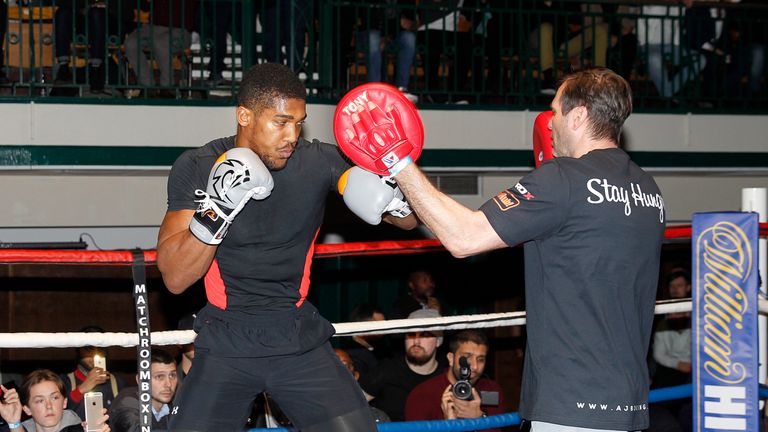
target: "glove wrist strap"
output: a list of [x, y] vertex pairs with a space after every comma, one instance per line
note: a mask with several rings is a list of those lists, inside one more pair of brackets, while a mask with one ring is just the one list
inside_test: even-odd
[[406, 167], [412, 163], [413, 161], [410, 156], [406, 156], [406, 157], [402, 159], [396, 163], [390, 168], [389, 169], [389, 175], [390, 177], [394, 177], [396, 175]]
[[210, 197], [207, 193], [201, 190], [196, 190], [195, 194], [204, 198], [195, 201], [200, 203], [194, 214], [189, 226], [191, 233], [198, 239], [204, 243], [211, 245], [217, 245], [221, 243], [231, 223], [231, 219]]

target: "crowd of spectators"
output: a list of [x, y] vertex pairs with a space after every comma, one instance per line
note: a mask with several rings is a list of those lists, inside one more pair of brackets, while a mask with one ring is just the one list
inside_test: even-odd
[[[397, 335], [369, 335], [341, 338], [336, 354], [354, 377], [379, 422], [478, 418], [515, 411], [508, 395], [520, 389], [504, 387], [509, 384], [493, 380], [493, 340], [486, 331], [471, 329], [458, 331], [415, 331]], [[105, 408], [104, 431], [138, 431], [139, 405], [137, 386], [126, 383], [96, 359], [110, 356], [106, 349], [88, 346], [78, 348], [74, 371], [56, 374], [48, 370], [36, 370], [25, 378], [3, 375], [9, 378], [2, 388], [0, 411], [0, 432], [8, 430], [34, 430], [36, 410], [32, 405], [33, 395], [42, 381], [52, 392], [45, 397], [43, 410], [52, 411], [61, 431], [81, 430], [84, 417], [83, 399], [86, 393], [96, 391], [102, 394]], [[648, 357], [653, 389], [688, 383], [691, 379], [690, 313], [675, 313], [658, 317]], [[351, 311], [347, 321], [356, 322], [406, 318], [410, 319], [435, 318], [455, 313], [447, 304], [433, 274], [430, 269], [420, 267], [408, 272], [401, 295], [386, 309], [389, 316], [377, 305], [361, 303]], [[176, 359], [163, 348], [153, 347], [150, 370], [153, 430], [164, 430], [173, 407], [173, 398], [191, 367], [195, 352], [194, 343], [179, 346]], [[683, 400], [651, 405], [651, 431], [688, 431], [691, 427], [691, 402]], [[290, 422], [270, 396], [265, 393], [254, 406], [254, 410], [245, 427], [272, 425], [290, 426]], [[690, 273], [684, 268], [675, 267], [663, 279], [659, 297], [687, 299], [691, 296]], [[178, 322], [178, 330], [193, 330], [195, 314], [186, 314]], [[88, 326], [80, 331], [103, 332], [98, 326]], [[18, 423], [25, 429], [7, 428]]]
[[[518, 102], [535, 102], [537, 94], [551, 95], [562, 74], [586, 67], [608, 66], [634, 83], [639, 101], [653, 100], [676, 104], [692, 98], [702, 107], [717, 101], [764, 101], [768, 9], [758, 0], [722, 0], [720, 5], [694, 0], [684, 0], [680, 4], [558, 0], [422, 0], [418, 2], [379, 0], [330, 6], [322, 1], [297, 1], [267, 0], [253, 2], [253, 16], [246, 16], [241, 2], [164, 0], [123, 2], [119, 11], [115, 1], [57, 0], [53, 17], [55, 58], [53, 95], [77, 95], [83, 87], [93, 94], [117, 94], [116, 89], [139, 85], [147, 90], [146, 97], [177, 97], [176, 85], [189, 86], [188, 55], [193, 40], [198, 45], [205, 69], [196, 81], [202, 88], [231, 83], [240, 60], [282, 62], [311, 81], [316, 81], [319, 92], [330, 82], [329, 94], [336, 95], [361, 82], [388, 82], [401, 89], [412, 102], [491, 103], [511, 100], [504, 95], [515, 95]], [[0, 33], [7, 27], [7, 4], [0, 5]], [[85, 67], [77, 68], [76, 55], [85, 57]], [[331, 8], [331, 20], [320, 19]], [[85, 52], [72, 52], [79, 46], [86, 46]], [[40, 4], [53, 4], [54, 0], [42, 0]], [[0, 65], [5, 75], [12, 71]], [[9, 82], [0, 74], [0, 83]]]

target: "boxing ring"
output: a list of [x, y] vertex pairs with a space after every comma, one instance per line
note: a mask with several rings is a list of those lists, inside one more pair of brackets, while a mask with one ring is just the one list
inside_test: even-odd
[[[133, 333], [0, 333], [0, 348], [58, 348], [77, 347], [89, 345], [103, 347], [117, 346], [124, 347], [137, 347], [137, 363], [141, 366], [141, 360], [148, 357], [140, 347], [150, 345], [183, 345], [194, 341], [195, 334], [192, 330], [150, 332], [148, 321], [142, 324], [142, 316], [137, 306], [137, 319], [139, 330]], [[16, 250], [0, 250], [0, 265], [11, 265], [15, 264], [102, 265], [134, 266], [134, 292], [138, 307], [141, 301], [141, 294], [147, 294], [143, 279], [144, 265], [155, 265], [157, 256], [155, 250], [132, 251]], [[387, 334], [435, 330], [455, 330], [471, 328], [486, 328], [525, 325], [525, 311], [514, 312], [440, 317], [434, 318], [335, 323], [336, 336], [347, 336], [369, 334]], [[437, 240], [409, 240], [336, 244], [320, 244], [316, 246], [315, 258], [320, 259], [350, 256], [407, 254], [436, 252], [444, 250]], [[521, 422], [517, 412], [477, 419], [382, 423], [378, 424], [379, 431], [456, 431], [479, 430], [516, 425]], [[649, 398], [649, 403], [691, 397], [693, 387], [689, 385], [651, 390]], [[692, 311], [692, 299], [677, 300], [656, 302], [655, 314]], [[669, 242], [680, 242], [692, 237], [693, 229], [691, 225], [676, 225], [666, 228], [665, 240]], [[762, 294], [758, 302], [759, 312], [762, 316], [768, 315], [768, 302]], [[759, 226], [759, 236], [764, 240], [768, 235], [768, 223], [762, 222]], [[768, 398], [768, 388], [760, 385], [759, 398]], [[289, 431], [285, 428], [251, 429], [250, 430]]]

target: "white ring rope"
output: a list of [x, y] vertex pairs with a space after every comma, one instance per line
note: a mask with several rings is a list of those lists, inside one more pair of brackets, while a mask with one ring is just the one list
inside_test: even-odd
[[[339, 323], [335, 324], [336, 336], [345, 336], [369, 334], [389, 334], [422, 331], [453, 330], [471, 328], [483, 328], [525, 325], [525, 311], [518, 312], [468, 315], [433, 318], [407, 319]], [[0, 348], [63, 348], [89, 346], [107, 347], [112, 346], [132, 347], [139, 344], [139, 335], [135, 333], [107, 333], [83, 332], [61, 333], [21, 332], [23, 333], [0, 333]], [[153, 345], [181, 345], [193, 342], [196, 335], [193, 330], [177, 330], [173, 331], [152, 332], [151, 337]], [[691, 299], [668, 300], [656, 302], [655, 314], [691, 311]], [[768, 300], [759, 298], [759, 313], [768, 314]]]

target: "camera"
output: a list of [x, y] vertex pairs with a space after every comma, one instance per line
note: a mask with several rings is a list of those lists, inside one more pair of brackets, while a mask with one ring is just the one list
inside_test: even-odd
[[459, 357], [459, 376], [452, 388], [453, 395], [458, 399], [468, 401], [473, 399], [472, 389], [472, 385], [469, 379], [471, 374], [471, 370], [468, 361], [466, 357]]

